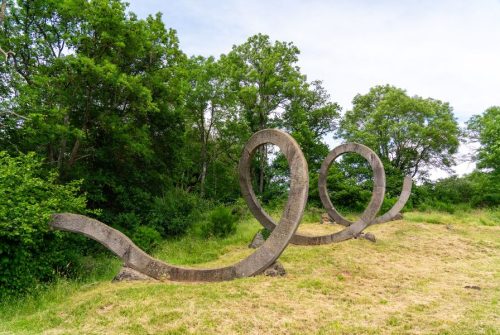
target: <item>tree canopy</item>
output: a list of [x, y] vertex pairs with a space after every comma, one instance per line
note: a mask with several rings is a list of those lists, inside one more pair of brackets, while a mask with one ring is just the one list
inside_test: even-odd
[[500, 170], [500, 106], [494, 106], [489, 108], [482, 114], [473, 116], [468, 122], [468, 129], [470, 132], [470, 137], [473, 141], [477, 141], [481, 144], [477, 154], [478, 168], [490, 169], [498, 174]]
[[449, 104], [435, 99], [415, 96], [411, 97], [402, 89], [387, 85], [372, 87], [368, 93], [363, 95], [359, 94], [353, 99], [353, 106], [352, 110], [347, 111], [340, 124], [339, 137], [347, 141], [359, 142], [368, 146], [374, 150], [384, 162], [404, 174], [422, 178], [427, 177], [430, 170], [434, 168], [449, 169], [454, 163], [454, 155], [457, 151], [459, 144], [460, 129]]

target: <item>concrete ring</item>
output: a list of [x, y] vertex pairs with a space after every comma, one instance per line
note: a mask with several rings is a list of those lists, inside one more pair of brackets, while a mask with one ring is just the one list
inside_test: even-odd
[[330, 152], [322, 164], [320, 170], [318, 185], [320, 198], [323, 205], [331, 217], [338, 223], [344, 226], [349, 226], [354, 223], [345, 218], [336, 210], [331, 201], [327, 189], [327, 181], [328, 171], [334, 160], [341, 155], [348, 152], [358, 153], [368, 161], [372, 169], [374, 178], [374, 183], [371, 200], [369, 204], [359, 219], [369, 224], [373, 222], [383, 202], [385, 193], [385, 173], [382, 162], [376, 154], [369, 147], [356, 143], [347, 143], [338, 146]]

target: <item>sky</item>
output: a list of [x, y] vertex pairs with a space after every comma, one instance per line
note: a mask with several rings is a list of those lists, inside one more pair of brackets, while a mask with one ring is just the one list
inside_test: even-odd
[[[351, 109], [351, 102], [356, 93], [365, 94], [375, 85], [390, 84], [407, 90], [407, 94], [433, 98], [451, 103], [458, 121], [462, 124], [475, 114], [480, 114], [488, 107], [500, 104], [500, 0], [453, 1], [449, 0], [398, 1], [388, 0], [377, 1], [359, 0], [320, 1], [234, 0], [221, 1], [209, 0], [130, 0], [130, 10], [142, 17], [158, 12], [163, 13], [163, 19], [167, 27], [174, 28], [178, 34], [182, 50], [189, 55], [217, 56], [230, 51], [233, 45], [244, 43], [248, 37], [258, 33], [268, 34], [273, 40], [293, 42], [301, 51], [298, 64], [309, 80], [322, 80], [333, 101], [337, 102], [346, 110]], [[462, 145], [457, 158], [463, 162], [454, 168], [457, 174], [469, 173], [475, 165], [465, 159], [474, 149], [469, 145]], [[433, 178], [446, 177], [444, 171], [434, 171]], [[327, 142], [331, 145], [335, 142], [328, 137]]]

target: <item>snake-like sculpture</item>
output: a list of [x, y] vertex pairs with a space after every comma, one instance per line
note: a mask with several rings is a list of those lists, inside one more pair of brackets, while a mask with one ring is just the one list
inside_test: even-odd
[[[403, 186], [403, 190], [398, 200], [388, 212], [378, 218], [376, 216], [382, 205], [385, 193], [385, 172], [380, 158], [369, 148], [361, 144], [355, 143], [347, 143], [338, 146], [331, 151], [322, 164], [318, 183], [320, 198], [329, 215], [338, 223], [346, 227], [342, 230], [331, 234], [318, 236], [312, 236], [296, 233], [291, 240], [290, 243], [298, 245], [316, 245], [334, 243], [343, 241], [360, 236], [367, 227], [374, 224], [386, 222], [394, 219], [404, 206], [410, 195], [412, 182], [410, 177], [405, 178]], [[373, 171], [374, 181], [372, 196], [370, 202], [358, 221], [352, 222], [342, 217], [334, 207], [330, 200], [327, 189], [326, 182], [329, 168], [337, 157], [348, 152], [358, 153], [368, 161]], [[250, 178], [250, 171], [245, 167], [249, 164], [243, 156], [239, 168], [240, 178], [240, 185], [243, 195], [251, 212], [264, 227], [272, 232], [276, 226], [274, 221], [259, 204], [252, 188]]]
[[[226, 267], [207, 269], [198, 269], [174, 266], [152, 257], [135, 245], [127, 236], [99, 221], [82, 215], [66, 213], [53, 215], [50, 225], [57, 229], [82, 234], [101, 243], [119, 257], [128, 266], [150, 277], [161, 280], [166, 279], [176, 281], [221, 281], [260, 274], [276, 261], [289, 243], [301, 245], [315, 245], [339, 242], [357, 237], [370, 225], [391, 220], [401, 210], [408, 199], [411, 189], [411, 178], [405, 178], [402, 193], [396, 204], [385, 214], [377, 218], [376, 216], [381, 207], [385, 192], [385, 172], [379, 157], [370, 149], [362, 144], [352, 143], [342, 144], [330, 152], [320, 168], [319, 189], [322, 202], [331, 217], [338, 223], [346, 227], [343, 230], [332, 234], [320, 236], [308, 236], [296, 232], [302, 218], [308, 194], [308, 166], [300, 147], [292, 137], [284, 132], [276, 129], [267, 129], [254, 133], [245, 146], [239, 164], [239, 180], [243, 196], [247, 203], [251, 212], [262, 225], [272, 232], [264, 244], [252, 254], [236, 264]], [[326, 179], [329, 167], [337, 157], [348, 152], [361, 154], [370, 164], [373, 170], [374, 184], [370, 203], [357, 222], [352, 222], [342, 217], [332, 205], [326, 189]], [[257, 148], [268, 143], [278, 146], [286, 158], [290, 168], [290, 182], [289, 197], [278, 225], [263, 209], [254, 194], [251, 178], [251, 162]]]
[[270, 143], [278, 146], [287, 159], [290, 169], [290, 184], [289, 197], [280, 221], [263, 245], [248, 257], [233, 265], [225, 267], [209, 269], [199, 269], [180, 267], [168, 264], [152, 257], [135, 245], [127, 236], [97, 220], [85, 216], [74, 214], [55, 214], [50, 224], [54, 228], [71, 232], [80, 233], [101, 243], [115, 254], [128, 266], [150, 277], [161, 280], [166, 279], [176, 281], [221, 281], [260, 274], [276, 261], [293, 237], [302, 218], [308, 195], [309, 180], [307, 163], [297, 142], [289, 135], [279, 130], [267, 129], [255, 133], [248, 141], [243, 152], [239, 168], [250, 174], [250, 162], [258, 147], [266, 143]]

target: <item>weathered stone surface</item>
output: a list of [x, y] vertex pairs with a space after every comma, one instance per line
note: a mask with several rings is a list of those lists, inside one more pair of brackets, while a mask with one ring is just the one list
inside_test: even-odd
[[[50, 225], [57, 229], [73, 232], [80, 233], [101, 243], [124, 261], [125, 265], [150, 277], [160, 280], [166, 279], [178, 281], [220, 281], [260, 274], [276, 261], [291, 240], [302, 218], [307, 199], [309, 182], [307, 163], [297, 142], [289, 135], [280, 130], [272, 129], [266, 129], [256, 133], [249, 139], [243, 151], [239, 166], [240, 174], [240, 183], [244, 197], [256, 197], [247, 191], [251, 188], [250, 170], [251, 160], [257, 149], [263, 144], [270, 143], [278, 146], [288, 161], [290, 168], [290, 184], [289, 197], [284, 212], [278, 225], [273, 227], [273, 231], [263, 245], [248, 257], [233, 265], [221, 268], [207, 269], [184, 268], [165, 263], [150, 256], [134, 244], [127, 236], [97, 220], [81, 215], [65, 213], [53, 215]], [[251, 212], [255, 215], [260, 214], [258, 205], [250, 208]]]
[[327, 214], [329, 213], [325, 213], [321, 215], [320, 224], [331, 224], [335, 222], [330, 218], [331, 217]]
[[[358, 221], [355, 223], [362, 222], [368, 225], [373, 221], [381, 206], [385, 195], [385, 172], [382, 164], [378, 156], [369, 148], [361, 144], [355, 143], [346, 143], [335, 148], [328, 154], [321, 167], [318, 182], [319, 194], [322, 203], [330, 217], [337, 223], [347, 227], [355, 224], [343, 217], [335, 208], [331, 202], [327, 189], [327, 182], [328, 170], [336, 158], [341, 155], [348, 152], [358, 153], [369, 162], [373, 172], [374, 180], [372, 195], [370, 202]], [[362, 229], [354, 234], [357, 235], [363, 230]], [[357, 224], [360, 226], [365, 224]]]
[[376, 238], [374, 234], [367, 232], [369, 233], [362, 233], [357, 237], [360, 238], [365, 239], [375, 243], [376, 242]]
[[286, 271], [282, 264], [278, 261], [276, 261], [264, 271], [264, 275], [273, 277], [280, 276], [284, 276], [286, 275]]
[[402, 220], [404, 218], [402, 213], [398, 213], [391, 219], [394, 220]]
[[259, 230], [255, 235], [252, 241], [249, 245], [248, 247], [251, 248], [256, 249], [260, 247], [264, 244], [265, 240], [261, 232]]
[[145, 275], [133, 269], [126, 266], [123, 266], [120, 270], [118, 274], [114, 277], [113, 282], [126, 281], [140, 281], [151, 280], [155, 280], [155, 279]]

